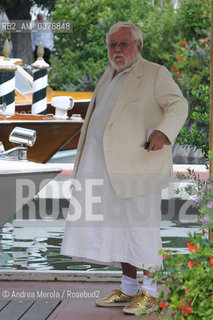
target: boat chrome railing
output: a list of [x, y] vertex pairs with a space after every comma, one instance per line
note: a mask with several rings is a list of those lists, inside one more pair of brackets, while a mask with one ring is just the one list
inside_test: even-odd
[[0, 160], [4, 159], [9, 160], [19, 160], [26, 161], [27, 159], [27, 148], [28, 146], [32, 147], [35, 143], [36, 139], [36, 131], [34, 130], [19, 127], [15, 127], [10, 134], [9, 139], [10, 142], [14, 143], [21, 144], [21, 145], [5, 151], [3, 145], [0, 141]]

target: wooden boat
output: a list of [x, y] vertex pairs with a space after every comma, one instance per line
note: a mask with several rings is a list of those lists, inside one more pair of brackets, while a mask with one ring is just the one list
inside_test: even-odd
[[[37, 139], [35, 147], [31, 150], [29, 150], [28, 156], [31, 161], [40, 162], [47, 162], [60, 148], [69, 149], [73, 149], [77, 147], [82, 121], [75, 121], [70, 117], [74, 114], [79, 114], [84, 120], [88, 106], [92, 96], [92, 92], [55, 91], [51, 88], [47, 86], [47, 108], [46, 112], [47, 116], [35, 116], [31, 115], [33, 78], [21, 65], [17, 65], [17, 70], [15, 73], [15, 108], [16, 114], [13, 116], [4, 116], [0, 115], [0, 141], [2, 141], [6, 150], [12, 147], [12, 145], [8, 140], [9, 134], [14, 127], [18, 125], [25, 128], [30, 128], [37, 131]], [[70, 110], [68, 110], [68, 117], [65, 119], [57, 119], [49, 114], [55, 115], [55, 109], [51, 104], [52, 98], [61, 96], [72, 97], [74, 101], [74, 107]]]
[[[15, 97], [16, 113], [23, 114], [31, 114], [32, 98], [32, 93], [33, 79], [31, 75], [25, 70], [24, 70], [22, 66], [18, 65], [15, 74], [15, 87], [16, 85], [15, 93]], [[54, 91], [51, 87], [47, 87], [47, 107], [46, 114], [55, 114], [55, 108], [51, 104], [52, 98], [60, 96], [69, 96], [73, 98], [74, 102], [74, 107], [70, 110], [68, 110], [68, 117], [70, 117], [74, 114], [79, 114], [84, 119], [86, 114], [89, 103], [92, 97], [93, 92], [63, 91]], [[73, 149], [77, 147], [78, 140], [80, 134], [78, 134], [74, 137], [66, 144], [63, 143], [63, 149]]]
[[[55, 92], [47, 95], [47, 109], [46, 113], [49, 114], [55, 114], [55, 109], [51, 104], [51, 100], [53, 97], [60, 96], [69, 96], [69, 94], [73, 97], [74, 101], [74, 107], [70, 110], [67, 111], [68, 118], [69, 116], [70, 118], [73, 114], [77, 114], [80, 115], [83, 119], [85, 118], [89, 103], [91, 99], [92, 93], [82, 92], [67, 92], [57, 91]], [[27, 99], [24, 103], [20, 98], [19, 103], [17, 103], [18, 99], [15, 100], [16, 104], [16, 110], [17, 114], [26, 114], [30, 115], [31, 113], [31, 108], [30, 97], [29, 99], [29, 103]], [[69, 149], [73, 149], [77, 148], [78, 141], [79, 139], [80, 133], [74, 137], [66, 143], [63, 145], [62, 149], [64, 150]], [[32, 98], [31, 96], [31, 100], [32, 102]]]
[[[17, 70], [15, 73], [15, 97], [16, 113], [31, 113], [32, 99], [32, 95], [33, 79], [31, 75], [19, 65], [17, 65]], [[85, 118], [86, 112], [90, 101], [92, 97], [93, 92], [68, 91], [56, 91], [51, 88], [48, 85], [47, 90], [47, 113], [55, 113], [54, 109], [51, 105], [51, 101], [53, 97], [62, 96], [69, 96], [73, 98], [74, 102], [74, 106], [72, 110], [68, 110], [68, 114], [69, 118], [72, 114], [81, 114], [81, 118]]]
[[27, 160], [27, 148], [35, 146], [36, 138], [36, 131], [29, 129], [19, 127], [15, 127], [10, 134], [8, 138], [9, 141], [16, 143], [15, 147], [5, 151], [1, 142], [0, 151], [0, 227], [10, 218], [27, 204], [52, 178], [62, 171], [59, 165], [44, 164], [40, 164]]
[[70, 118], [62, 119], [56, 118], [52, 115], [31, 115], [25, 114], [5, 115], [1, 114], [0, 117], [0, 140], [3, 144], [6, 151], [7, 150], [15, 146], [15, 144], [9, 141], [8, 136], [15, 126], [36, 130], [37, 134], [37, 138], [34, 147], [28, 150], [28, 160], [33, 161], [39, 163], [45, 163], [59, 150], [70, 140], [71, 140], [79, 134], [83, 121], [81, 118], [79, 120]]
[[[68, 116], [71, 117], [73, 113], [74, 114], [80, 114], [82, 118], [85, 118], [88, 106], [91, 100], [92, 94], [92, 92], [72, 92], [58, 91], [54, 91], [50, 88], [48, 88], [47, 91], [47, 109], [46, 113], [48, 114], [52, 113], [53, 114], [55, 113], [55, 109], [51, 104], [51, 100], [53, 97], [62, 96], [71, 96], [74, 100], [74, 107], [70, 110], [68, 110]], [[15, 91], [15, 96], [16, 112], [19, 113], [24, 113], [31, 114], [32, 96], [32, 94], [24, 95], [26, 96], [21, 97], [17, 93], [17, 91]]]

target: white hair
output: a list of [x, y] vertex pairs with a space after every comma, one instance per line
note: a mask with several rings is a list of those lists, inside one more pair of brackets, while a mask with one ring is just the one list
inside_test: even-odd
[[118, 31], [119, 29], [124, 28], [129, 28], [131, 30], [132, 34], [133, 40], [138, 41], [140, 40], [142, 43], [143, 45], [143, 35], [142, 31], [138, 28], [137, 29], [136, 25], [130, 22], [121, 21], [111, 26], [106, 36], [106, 43], [108, 43], [109, 36], [114, 33]]

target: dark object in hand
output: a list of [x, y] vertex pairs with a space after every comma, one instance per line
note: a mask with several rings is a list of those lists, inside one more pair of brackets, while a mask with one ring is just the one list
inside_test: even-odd
[[145, 150], [148, 149], [148, 148], [150, 144], [150, 142], [148, 140], [146, 143], [145, 141], [144, 148]]

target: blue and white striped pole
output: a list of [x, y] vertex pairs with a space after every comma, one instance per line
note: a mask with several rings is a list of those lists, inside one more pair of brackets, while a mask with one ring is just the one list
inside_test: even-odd
[[38, 59], [32, 64], [33, 74], [33, 100], [31, 113], [34, 114], [46, 114], [47, 105], [46, 88], [47, 90], [48, 80], [47, 71], [49, 68], [49, 64], [46, 63], [43, 58], [44, 52], [44, 48], [43, 50], [42, 44], [40, 44], [37, 51]]
[[4, 59], [0, 59], [0, 105], [6, 106], [5, 107], [5, 112], [7, 113], [14, 114], [15, 112], [15, 72], [17, 68], [17, 66], [12, 63], [9, 58], [10, 54], [10, 48], [8, 40], [6, 39], [4, 44], [3, 51]]

